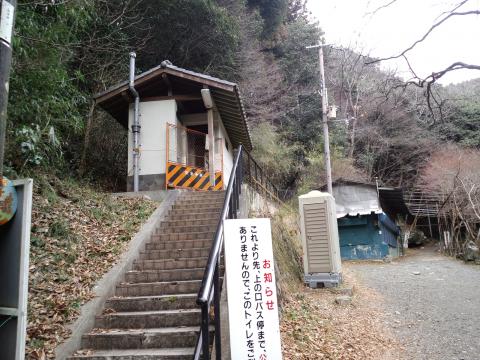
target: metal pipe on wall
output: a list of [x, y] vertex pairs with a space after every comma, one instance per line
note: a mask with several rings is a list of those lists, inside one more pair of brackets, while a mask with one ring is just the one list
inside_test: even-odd
[[140, 99], [139, 94], [135, 88], [134, 84], [135, 76], [135, 65], [136, 53], [131, 51], [130, 56], [130, 68], [129, 85], [129, 89], [131, 93], [134, 98], [134, 117], [132, 126], [133, 146], [133, 188], [134, 192], [139, 192], [139, 159], [140, 155], [139, 148], [139, 139], [140, 131], [141, 127], [139, 123], [139, 105]]

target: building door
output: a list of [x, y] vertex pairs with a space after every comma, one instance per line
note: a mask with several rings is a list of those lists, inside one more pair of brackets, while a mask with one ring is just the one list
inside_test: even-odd
[[206, 148], [208, 125], [199, 125], [186, 128], [182, 126], [169, 124], [167, 126], [167, 152], [166, 188], [187, 188], [197, 190], [223, 190], [223, 171], [215, 171], [214, 178], [216, 185], [212, 187], [208, 163], [208, 151]]
[[206, 149], [206, 141], [208, 130], [208, 125], [199, 125], [197, 126], [193, 126], [187, 127], [187, 164], [193, 166], [208, 169], [208, 152]]

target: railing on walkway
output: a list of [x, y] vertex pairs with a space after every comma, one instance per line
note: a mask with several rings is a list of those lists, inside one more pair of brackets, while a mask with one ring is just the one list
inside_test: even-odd
[[243, 149], [241, 156], [242, 161], [242, 165], [244, 172], [245, 182], [249, 184], [251, 188], [266, 198], [269, 198], [274, 201], [278, 203], [282, 203], [281, 197], [279, 193], [278, 188], [274, 185], [270, 176], [266, 174], [256, 161], [253, 158], [249, 152]]
[[236, 152], [232, 171], [226, 191], [224, 203], [209, 255], [202, 282], [197, 299], [197, 304], [201, 306], [201, 328], [194, 354], [194, 360], [210, 360], [211, 320], [211, 312], [210, 310], [213, 304], [213, 313], [214, 339], [215, 352], [217, 360], [221, 359], [222, 350], [221, 337], [220, 299], [221, 291], [221, 280], [220, 276], [221, 258], [223, 247], [223, 232], [224, 220], [237, 218], [237, 213], [239, 209], [240, 197], [243, 181], [247, 183], [256, 191], [267, 198], [277, 202], [281, 202], [279, 195], [278, 190], [258, 164], [244, 148], [240, 145]]
[[221, 258], [221, 254], [223, 247], [223, 220], [236, 218], [239, 207], [239, 202], [243, 177], [242, 160], [243, 147], [240, 145], [236, 153], [233, 167], [226, 192], [223, 207], [207, 262], [202, 282], [197, 299], [197, 304], [201, 306], [201, 328], [194, 354], [194, 360], [203, 359], [205, 360], [210, 359], [210, 310], [213, 300], [213, 308], [215, 335], [215, 346], [216, 358], [220, 360], [221, 354], [220, 304], [221, 286], [220, 272]]

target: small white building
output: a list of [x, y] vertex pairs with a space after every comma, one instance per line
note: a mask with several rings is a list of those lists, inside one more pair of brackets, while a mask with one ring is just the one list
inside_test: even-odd
[[139, 136], [138, 147], [134, 148], [132, 129], [134, 122], [134, 97], [130, 90], [128, 80], [94, 96], [96, 104], [106, 111], [129, 131], [128, 142], [128, 161], [127, 190], [131, 191], [133, 187], [135, 157], [138, 153], [138, 170], [139, 190], [161, 190], [173, 188], [186, 188], [198, 190], [222, 190], [228, 183], [233, 161], [233, 152], [241, 143], [249, 151], [252, 146], [245, 115], [237, 84], [179, 68], [164, 60], [161, 65], [135, 77], [134, 86], [139, 96]]

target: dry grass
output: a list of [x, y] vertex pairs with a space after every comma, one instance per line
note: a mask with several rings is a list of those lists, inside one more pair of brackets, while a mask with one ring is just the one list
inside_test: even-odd
[[310, 289], [303, 286], [302, 250], [298, 222], [298, 213], [293, 206], [284, 206], [275, 215], [267, 214], [262, 215], [272, 218], [273, 249], [276, 263], [277, 289], [281, 308], [281, 322], [280, 327], [284, 360], [315, 360], [319, 359], [338, 360], [391, 360], [404, 359], [403, 351], [385, 325], [384, 316], [380, 309], [383, 299], [371, 289], [366, 287], [356, 279], [355, 274], [349, 270], [348, 263], [343, 265], [344, 287], [354, 287], [354, 295], [350, 305], [336, 305], [335, 298], [340, 295], [334, 290], [324, 289]]
[[299, 285], [284, 302], [283, 314], [281, 325], [282, 341], [284, 360], [328, 359], [357, 360], [365, 360], [369, 359], [384, 360], [403, 359], [402, 350], [389, 331], [385, 328], [382, 312], [378, 310], [378, 306], [383, 300], [370, 289], [366, 288], [356, 280], [354, 274], [349, 271], [348, 267], [344, 267], [345, 285], [354, 287], [354, 296], [351, 305], [337, 305], [334, 300], [338, 295], [328, 289], [309, 289]]
[[61, 181], [53, 177], [40, 177], [35, 180], [34, 199], [33, 203], [28, 310], [27, 345], [27, 359], [54, 359], [54, 348], [68, 337], [70, 333], [66, 326], [77, 318], [81, 306], [92, 297], [92, 289], [95, 284], [118, 260], [118, 256], [126, 247], [131, 238], [156, 207], [153, 202], [139, 199], [116, 199], [108, 194], [101, 194], [88, 187], [71, 182]]
[[273, 252], [275, 257], [277, 286], [279, 300], [282, 301], [284, 294], [289, 292], [291, 287], [297, 286], [303, 277], [302, 256], [302, 249], [298, 225], [297, 213], [292, 208], [285, 206], [272, 217], [272, 232]]

